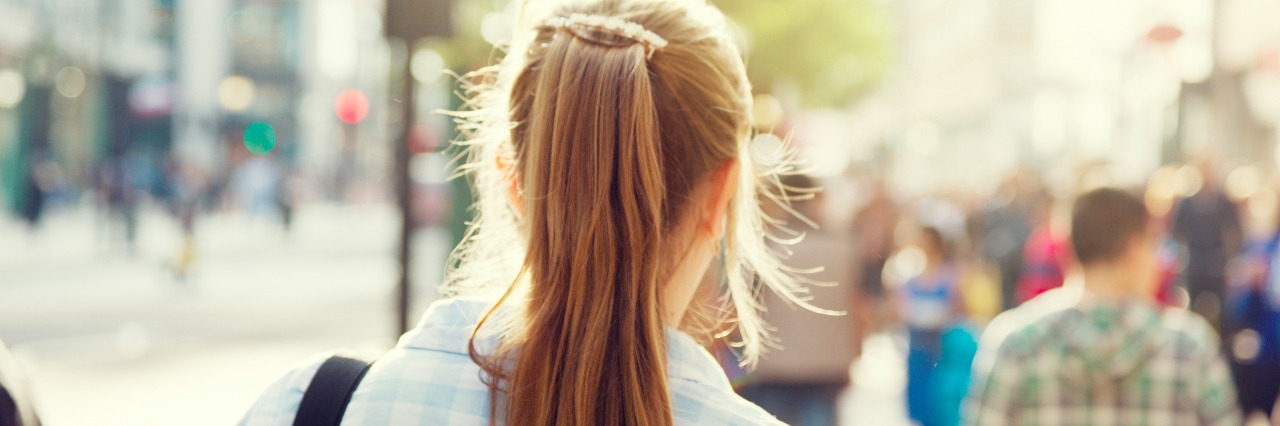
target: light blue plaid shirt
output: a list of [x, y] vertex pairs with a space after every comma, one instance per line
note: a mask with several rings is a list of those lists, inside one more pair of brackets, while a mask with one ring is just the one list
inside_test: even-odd
[[[429, 307], [418, 327], [405, 334], [393, 349], [374, 364], [354, 394], [343, 419], [343, 425], [488, 425], [489, 395], [487, 386], [480, 380], [480, 370], [468, 356], [468, 342], [472, 329], [491, 304], [462, 298], [437, 301]], [[668, 330], [668, 381], [676, 424], [697, 425], [777, 425], [781, 423], [762, 409], [735, 394], [723, 371], [711, 355], [689, 336], [678, 331]], [[268, 388], [241, 420], [241, 424], [249, 426], [290, 425], [304, 393], [320, 365], [330, 354], [324, 354], [313, 358], [288, 372]], [[496, 339], [476, 342], [480, 351], [493, 348]]]

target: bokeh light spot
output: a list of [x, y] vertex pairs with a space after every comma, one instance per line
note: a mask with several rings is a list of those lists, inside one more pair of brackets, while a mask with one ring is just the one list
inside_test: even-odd
[[502, 12], [491, 12], [485, 15], [481, 22], [481, 34], [483, 39], [487, 42], [496, 46], [501, 45], [509, 41], [511, 37], [514, 24], [514, 16], [504, 11]]
[[1244, 329], [1233, 336], [1231, 344], [1232, 354], [1236, 360], [1244, 364], [1251, 364], [1259, 355], [1261, 347], [1261, 339], [1259, 333], [1251, 329]]
[[25, 80], [20, 72], [10, 69], [0, 70], [0, 108], [12, 108], [18, 105], [21, 101], [25, 94]]
[[890, 287], [896, 287], [909, 278], [920, 274], [924, 271], [927, 261], [926, 255], [922, 249], [916, 246], [910, 246], [900, 251], [888, 259], [884, 273], [886, 279], [885, 284]]
[[1198, 193], [1204, 183], [1204, 178], [1194, 166], [1188, 165], [1184, 165], [1175, 172], [1174, 179], [1177, 195], [1181, 197], [1188, 197]]
[[1154, 171], [1148, 179], [1148, 183], [1145, 198], [1146, 205], [1153, 215], [1159, 217], [1163, 217], [1171, 212], [1176, 198], [1178, 189], [1176, 185], [1176, 169], [1171, 166], [1164, 166]]
[[69, 66], [59, 70], [55, 77], [55, 83], [58, 93], [67, 98], [76, 98], [82, 94], [86, 86], [86, 77], [84, 72], [79, 67]]
[[771, 132], [781, 123], [785, 116], [785, 110], [783, 105], [779, 99], [772, 95], [768, 94], [759, 94], [754, 96], [753, 103], [753, 116], [756, 128], [766, 132]]
[[253, 80], [241, 75], [232, 75], [223, 79], [218, 88], [218, 98], [221, 105], [224, 109], [233, 112], [239, 112], [248, 109], [254, 102], [256, 91], [256, 85]]
[[429, 83], [437, 80], [442, 76], [445, 65], [443, 57], [435, 50], [427, 48], [417, 50], [413, 55], [410, 64], [410, 71], [415, 80], [421, 83]]
[[276, 136], [274, 130], [269, 124], [262, 122], [254, 122], [246, 128], [244, 136], [244, 143], [249, 152], [259, 155], [267, 154], [274, 148], [276, 141]]
[[1280, 203], [1275, 193], [1268, 188], [1263, 188], [1253, 192], [1245, 201], [1249, 213], [1254, 217], [1258, 219], [1267, 219], [1275, 212]]
[[1260, 171], [1251, 166], [1242, 166], [1232, 171], [1228, 176], [1225, 183], [1226, 194], [1235, 202], [1241, 202], [1252, 196], [1261, 186], [1263, 177]]

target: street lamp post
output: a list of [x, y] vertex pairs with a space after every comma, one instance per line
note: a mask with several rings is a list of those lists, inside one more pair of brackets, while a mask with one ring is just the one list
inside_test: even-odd
[[399, 269], [396, 296], [396, 305], [399, 335], [408, 330], [410, 323], [412, 244], [415, 222], [412, 212], [412, 186], [409, 169], [411, 155], [409, 139], [416, 117], [415, 93], [416, 85], [411, 72], [411, 55], [416, 41], [427, 36], [448, 36], [452, 33], [451, 24], [451, 0], [386, 0], [384, 19], [386, 36], [402, 40], [405, 53], [400, 72], [401, 87], [398, 96], [402, 119], [396, 132], [397, 136], [393, 156], [393, 170], [398, 211], [402, 221], [397, 250]]

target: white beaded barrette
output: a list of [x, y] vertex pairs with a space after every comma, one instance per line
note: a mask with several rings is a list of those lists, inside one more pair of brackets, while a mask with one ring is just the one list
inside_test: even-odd
[[639, 24], [616, 17], [575, 13], [567, 16], [550, 18], [545, 22], [546, 26], [558, 29], [567, 29], [584, 28], [612, 34], [630, 39], [645, 46], [647, 56], [651, 57], [653, 52], [666, 46], [668, 42], [660, 36]]

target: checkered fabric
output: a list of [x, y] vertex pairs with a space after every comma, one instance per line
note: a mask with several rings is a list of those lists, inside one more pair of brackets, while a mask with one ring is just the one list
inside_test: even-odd
[[[1219, 353], [1217, 336], [1204, 320], [1182, 309], [1163, 309], [1142, 301], [1085, 303], [1060, 309], [1019, 325], [1001, 341], [985, 339], [974, 367], [974, 387], [969, 397], [966, 424], [991, 425], [1240, 425], [1241, 419], [1229, 369]], [[1026, 320], [1025, 312], [1012, 314]]]
[[[468, 356], [468, 342], [472, 329], [490, 305], [480, 301], [464, 299], [450, 299], [437, 302], [430, 307], [417, 327], [404, 335], [395, 348], [375, 363], [357, 389], [343, 419], [343, 425], [489, 425], [489, 391], [480, 378], [481, 371]], [[668, 330], [668, 377], [676, 425], [777, 425], [781, 423], [761, 409], [736, 395], [725, 375], [711, 355], [690, 337], [677, 331]], [[321, 364], [330, 354], [314, 357], [288, 372], [268, 388], [239, 423], [247, 426], [290, 425], [306, 388]], [[497, 339], [477, 340], [477, 349], [483, 352], [492, 351]]]

